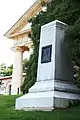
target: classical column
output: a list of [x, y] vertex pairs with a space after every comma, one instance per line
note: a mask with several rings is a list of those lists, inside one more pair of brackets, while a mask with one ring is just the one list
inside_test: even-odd
[[24, 46], [20, 47], [16, 47], [14, 51], [14, 57], [13, 70], [12, 81], [11, 94], [12, 95], [20, 94], [21, 93], [20, 88], [22, 81], [23, 65], [23, 61], [22, 63], [23, 59], [23, 52], [26, 50], [28, 50], [28, 48]]

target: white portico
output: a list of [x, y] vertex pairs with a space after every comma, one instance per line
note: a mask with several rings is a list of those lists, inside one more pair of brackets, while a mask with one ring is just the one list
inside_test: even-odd
[[[23, 61], [22, 63], [23, 59], [23, 53], [26, 51], [30, 51], [31, 45], [32, 45], [32, 41], [31, 41], [29, 37], [28, 39], [28, 34], [26, 34], [21, 40], [14, 40], [14, 47], [13, 45], [12, 49], [14, 52], [14, 58], [13, 69], [12, 82], [11, 93], [12, 95], [19, 94], [21, 93], [20, 89], [21, 83], [22, 85], [22, 80], [23, 66]], [[19, 42], [20, 41], [20, 44]]]
[[12, 95], [19, 94], [21, 93], [20, 89], [21, 83], [22, 85], [22, 80], [23, 66], [23, 54], [25, 51], [29, 51], [29, 53], [31, 48], [32, 42], [31, 40], [28, 36], [28, 35], [31, 31], [32, 30], [27, 30], [26, 33], [20, 36], [21, 35], [17, 36], [14, 36], [13, 41], [14, 39], [14, 45], [10, 48], [14, 51], [14, 55], [13, 70], [12, 80], [11, 93]]
[[[5, 36], [10, 39], [14, 40], [14, 44], [11, 48], [14, 52], [14, 56], [13, 71], [12, 79], [11, 94], [14, 95], [19, 94], [21, 93], [20, 88], [22, 81], [22, 71], [23, 65], [22, 66], [23, 57], [23, 53], [26, 51], [30, 51], [28, 52], [32, 51], [31, 49], [32, 43], [31, 39], [28, 37], [31, 32], [31, 24], [29, 24], [28, 20], [32, 18], [34, 16], [40, 11], [41, 11], [43, 7], [41, 5], [41, 0], [36, 0], [36, 1], [25, 13], [10, 29], [6, 32], [4, 36]], [[44, 0], [42, 1], [46, 2], [49, 0]]]

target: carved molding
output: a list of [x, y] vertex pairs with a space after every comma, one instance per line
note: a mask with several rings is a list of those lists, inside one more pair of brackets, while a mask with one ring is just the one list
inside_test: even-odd
[[29, 50], [28, 46], [18, 46], [14, 49], [17, 49], [15, 50], [23, 53], [25, 51], [29, 51]]
[[27, 36], [31, 33], [31, 29], [29, 29], [27, 30], [13, 34], [10, 35], [10, 38], [14, 40], [17, 39], [21, 38], [27, 35]]
[[[42, 7], [41, 4], [41, 0], [36, 0], [36, 1], [24, 14], [11, 28], [3, 35], [5, 36], [9, 38], [10, 38], [10, 35], [18, 32], [27, 24], [29, 19], [30, 19], [34, 16], [40, 11], [41, 11]], [[49, 0], [42, 0], [46, 2]]]

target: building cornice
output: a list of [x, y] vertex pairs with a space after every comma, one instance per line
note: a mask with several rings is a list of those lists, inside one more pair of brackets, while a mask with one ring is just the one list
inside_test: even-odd
[[7, 80], [12, 78], [12, 76], [6, 76], [4, 77], [0, 77], [0, 80]]
[[36, 2], [29, 8], [17, 22], [4, 34], [5, 37], [10, 38], [11, 38], [11, 35], [18, 34], [19, 34], [19, 31], [27, 24], [29, 19], [30, 19], [34, 16], [39, 12], [40, 12], [42, 8], [41, 3], [41, 1], [47, 2], [49, 0], [36, 0]]
[[28, 36], [31, 32], [31, 29], [28, 29], [26, 30], [12, 34], [8, 37], [14, 40], [17, 38], [25, 36], [27, 34]]

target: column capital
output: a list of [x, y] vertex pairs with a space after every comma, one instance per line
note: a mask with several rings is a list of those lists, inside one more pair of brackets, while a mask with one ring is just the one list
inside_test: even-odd
[[17, 52], [22, 52], [23, 53], [25, 51], [29, 51], [29, 47], [27, 46], [16, 46], [11, 48], [14, 52], [19, 51]]
[[16, 49], [16, 51], [22, 52], [23, 53], [25, 51], [29, 51], [29, 50], [28, 46], [17, 46]]

